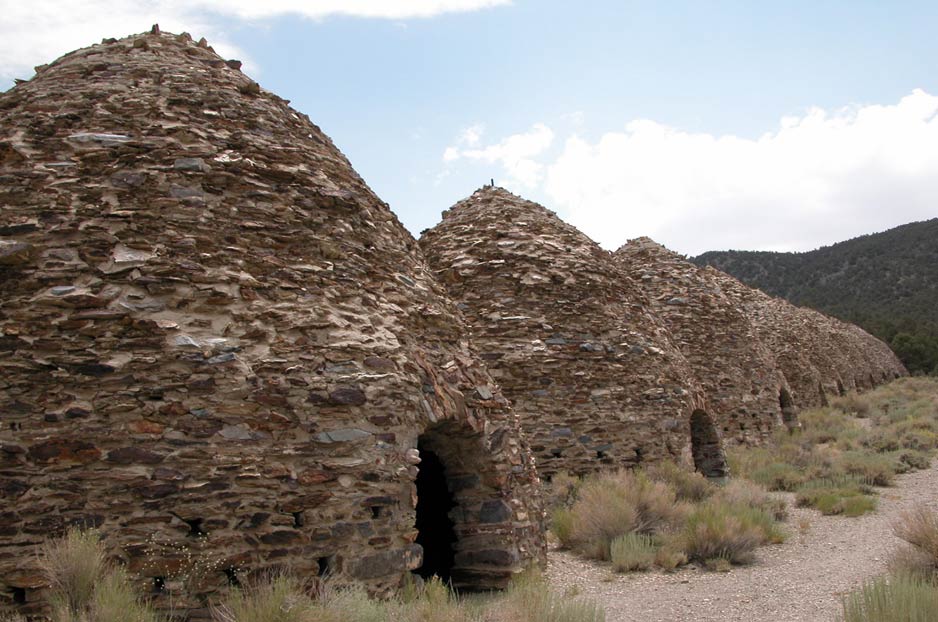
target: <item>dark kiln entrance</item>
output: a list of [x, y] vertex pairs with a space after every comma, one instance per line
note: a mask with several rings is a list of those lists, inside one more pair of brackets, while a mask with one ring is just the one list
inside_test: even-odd
[[514, 511], [504, 497], [502, 489], [509, 466], [493, 456], [491, 442], [481, 433], [475, 431], [466, 423], [449, 420], [430, 425], [419, 437], [417, 443], [421, 458], [416, 479], [417, 499], [415, 525], [418, 533], [416, 542], [423, 547], [423, 564], [413, 572], [426, 578], [436, 575], [461, 590], [483, 590], [504, 588], [519, 568], [520, 554], [512, 536], [514, 532]]
[[456, 536], [450, 513], [456, 505], [448, 487], [443, 463], [437, 454], [427, 447], [426, 439], [422, 436], [418, 443], [421, 460], [416, 481], [418, 500], [416, 508], [416, 527], [418, 534], [416, 542], [422, 546], [424, 551], [423, 564], [415, 572], [426, 579], [436, 575], [446, 582], [450, 582], [455, 553]]
[[783, 424], [790, 430], [798, 427], [798, 416], [796, 407], [790, 393], [786, 388], [782, 387], [779, 394], [779, 401], [782, 419]]
[[721, 441], [714, 425], [708, 414], [701, 410], [695, 410], [690, 419], [692, 456], [696, 470], [709, 478], [721, 478], [727, 475], [726, 463]]

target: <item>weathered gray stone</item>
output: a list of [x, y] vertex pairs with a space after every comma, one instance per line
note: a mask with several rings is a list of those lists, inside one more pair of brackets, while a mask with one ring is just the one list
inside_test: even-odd
[[352, 442], [362, 440], [374, 436], [370, 433], [363, 430], [351, 428], [352, 429], [339, 429], [321, 433], [316, 436], [317, 440], [324, 443], [341, 442]]

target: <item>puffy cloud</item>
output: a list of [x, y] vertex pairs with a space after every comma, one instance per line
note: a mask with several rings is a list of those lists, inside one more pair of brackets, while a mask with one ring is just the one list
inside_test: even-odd
[[634, 236], [647, 235], [682, 253], [692, 254], [715, 249], [805, 250], [912, 221], [935, 217], [938, 192], [938, 98], [918, 89], [895, 104], [854, 106], [834, 111], [813, 108], [802, 115], [783, 118], [776, 129], [756, 139], [687, 132], [649, 120], [631, 121], [623, 130], [607, 132], [593, 142], [574, 134], [567, 138], [559, 155], [548, 162], [533, 162], [527, 167], [547, 166], [539, 189], [548, 205], [607, 248], [615, 248]]
[[509, 178], [499, 183], [530, 189], [536, 187], [543, 177], [544, 165], [534, 159], [549, 149], [553, 142], [554, 132], [544, 124], [536, 123], [529, 131], [509, 136], [498, 143], [483, 147], [476, 146], [481, 142], [482, 126], [478, 125], [466, 129], [461, 133], [456, 145], [447, 147], [443, 155], [444, 162], [451, 164], [456, 161], [462, 159], [490, 164], [500, 164]]
[[153, 23], [159, 23], [164, 30], [174, 32], [187, 31], [196, 36], [205, 36], [219, 53], [230, 58], [236, 57], [245, 61], [247, 71], [257, 73], [247, 57], [230, 42], [219, 23], [225, 18], [237, 20], [254, 20], [289, 15], [318, 19], [336, 15], [389, 19], [426, 18], [450, 12], [463, 12], [509, 4], [510, 0], [184, 0], [0, 0], [0, 80], [31, 76], [34, 65], [48, 62], [74, 49], [92, 44], [106, 37], [119, 37], [145, 30]]

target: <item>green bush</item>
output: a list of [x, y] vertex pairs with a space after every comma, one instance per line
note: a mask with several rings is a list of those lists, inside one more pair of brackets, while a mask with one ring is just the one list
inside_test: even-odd
[[557, 507], [551, 514], [551, 531], [557, 538], [563, 548], [572, 548], [575, 543], [574, 536], [574, 516], [570, 509], [565, 507]]
[[833, 478], [813, 480], [804, 484], [796, 493], [796, 504], [800, 507], [813, 507], [826, 515], [842, 514], [848, 516], [857, 516], [876, 509], [876, 499], [868, 494], [873, 490], [862, 480], [856, 476], [841, 476]]
[[888, 486], [893, 483], [896, 467], [895, 462], [887, 457], [877, 454], [871, 454], [860, 451], [844, 452], [836, 463], [839, 469], [848, 474], [860, 477], [866, 484], [878, 486]]
[[931, 622], [938, 619], [938, 590], [933, 583], [899, 575], [888, 578], [879, 578], [867, 583], [860, 589], [846, 596], [843, 600], [843, 622]]
[[657, 549], [653, 537], [643, 534], [629, 533], [614, 539], [611, 544], [610, 555], [613, 567], [616, 572], [627, 572], [639, 570], [648, 570], [655, 564]]

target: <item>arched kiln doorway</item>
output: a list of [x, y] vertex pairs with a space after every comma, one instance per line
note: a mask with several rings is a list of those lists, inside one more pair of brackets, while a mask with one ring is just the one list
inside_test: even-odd
[[709, 415], [702, 410], [694, 410], [690, 420], [691, 448], [695, 469], [708, 478], [721, 478], [727, 475], [726, 461], [720, 437]]
[[505, 587], [519, 565], [520, 555], [513, 538], [514, 511], [499, 489], [499, 483], [504, 475], [495, 468], [495, 463], [487, 451], [484, 436], [464, 423], [448, 420], [430, 426], [419, 436], [417, 444], [421, 459], [415, 481], [417, 496], [415, 526], [418, 533], [416, 541], [423, 549], [423, 564], [413, 572], [426, 578], [436, 575], [461, 590], [481, 590]]

